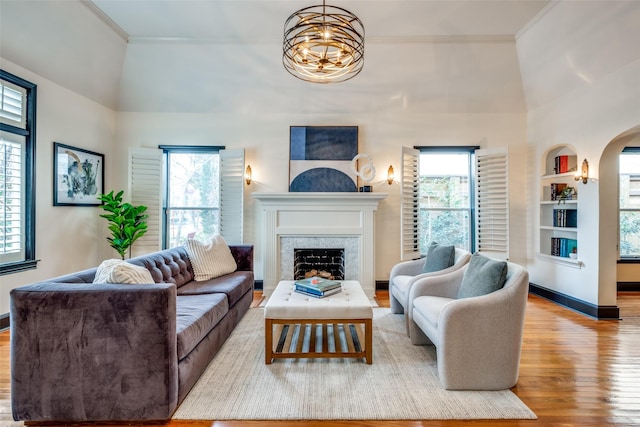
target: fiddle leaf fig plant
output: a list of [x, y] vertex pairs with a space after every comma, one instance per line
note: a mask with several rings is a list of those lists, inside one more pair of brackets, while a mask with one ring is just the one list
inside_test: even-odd
[[108, 228], [111, 232], [111, 237], [107, 237], [110, 246], [116, 250], [124, 261], [126, 251], [131, 257], [131, 247], [136, 240], [147, 232], [146, 218], [149, 216], [143, 213], [147, 210], [147, 206], [134, 206], [131, 204], [123, 201], [123, 190], [115, 194], [113, 190], [107, 194], [100, 194], [97, 198], [103, 202], [102, 209], [108, 212], [99, 216], [107, 219], [109, 224]]

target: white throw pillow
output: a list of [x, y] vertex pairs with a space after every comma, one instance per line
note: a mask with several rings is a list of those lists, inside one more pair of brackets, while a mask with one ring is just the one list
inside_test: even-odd
[[191, 262], [194, 273], [194, 280], [198, 281], [202, 281], [217, 277], [234, 272], [237, 268], [236, 262], [228, 246], [222, 236], [216, 235], [206, 242], [202, 242], [192, 239], [188, 239], [185, 246], [188, 256]]
[[110, 259], [102, 262], [96, 272], [93, 283], [111, 283], [134, 284], [153, 284], [154, 281], [150, 272], [144, 267], [134, 265], [119, 259]]

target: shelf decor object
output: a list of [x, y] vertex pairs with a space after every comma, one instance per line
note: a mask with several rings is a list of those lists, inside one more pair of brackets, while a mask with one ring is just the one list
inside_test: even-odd
[[283, 63], [286, 70], [295, 77], [308, 82], [317, 83], [332, 83], [346, 81], [356, 76], [362, 69], [364, 65], [364, 25], [356, 15], [349, 11], [339, 7], [326, 5], [324, 0], [322, 4], [304, 8], [295, 12], [285, 21], [284, 30], [283, 53]]

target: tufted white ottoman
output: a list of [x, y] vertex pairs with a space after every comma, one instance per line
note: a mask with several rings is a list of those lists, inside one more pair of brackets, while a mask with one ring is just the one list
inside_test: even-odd
[[[274, 358], [365, 358], [368, 365], [372, 363], [372, 320], [373, 312], [370, 301], [357, 281], [341, 281], [343, 291], [321, 299], [294, 292], [294, 281], [280, 281], [264, 307], [265, 325], [265, 362], [270, 365]], [[274, 335], [277, 340], [274, 344]]]

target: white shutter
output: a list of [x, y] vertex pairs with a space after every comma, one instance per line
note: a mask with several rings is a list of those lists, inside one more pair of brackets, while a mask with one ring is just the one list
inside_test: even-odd
[[26, 127], [26, 104], [27, 92], [25, 88], [12, 84], [4, 80], [0, 80], [0, 122], [25, 129]]
[[244, 185], [244, 150], [238, 149], [236, 150], [220, 150], [220, 233], [228, 244], [243, 244], [243, 219]]
[[3, 207], [2, 216], [3, 225], [0, 229], [0, 263], [18, 262], [25, 259], [25, 222], [26, 218], [24, 197], [25, 189], [25, 137], [0, 131], [0, 188], [0, 203]]
[[162, 150], [156, 149], [135, 147], [130, 149], [129, 161], [129, 188], [130, 202], [136, 206], [142, 205], [147, 206], [147, 232], [132, 245], [132, 257], [142, 255], [160, 250], [162, 246], [162, 180], [163, 167], [162, 163], [163, 155]]
[[402, 160], [401, 175], [402, 179], [401, 194], [401, 260], [407, 260], [416, 259], [420, 257], [418, 228], [419, 216], [419, 150], [403, 147], [402, 150]]
[[508, 180], [508, 151], [504, 148], [498, 149], [475, 150], [476, 167], [476, 250], [492, 258], [508, 259], [509, 253], [509, 213]]

